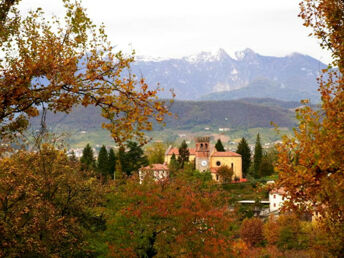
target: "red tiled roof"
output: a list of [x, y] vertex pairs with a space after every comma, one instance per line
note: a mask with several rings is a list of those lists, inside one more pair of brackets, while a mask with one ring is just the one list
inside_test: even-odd
[[211, 157], [241, 157], [241, 155], [237, 153], [229, 151], [225, 151], [227, 152], [213, 152], [215, 153], [211, 154]]
[[[179, 151], [178, 148], [171, 148], [167, 154], [168, 155], [173, 155], [173, 152], [175, 155], [179, 155]], [[196, 149], [192, 148], [187, 149], [189, 150], [190, 155], [195, 155], [195, 150]]]
[[149, 165], [145, 167], [142, 168], [142, 170], [169, 170], [168, 166], [165, 164], [153, 164]]
[[211, 173], [217, 173], [218, 168], [216, 167], [211, 167], [210, 170]]

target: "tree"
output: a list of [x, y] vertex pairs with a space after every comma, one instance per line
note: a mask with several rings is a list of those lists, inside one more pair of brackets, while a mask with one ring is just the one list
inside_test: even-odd
[[284, 186], [290, 199], [286, 204], [288, 208], [300, 212], [318, 213], [321, 217], [322, 224], [333, 238], [333, 243], [338, 246], [332, 250], [334, 256], [342, 256], [344, 252], [344, 207], [342, 203], [344, 196], [342, 189], [344, 182], [344, 164], [343, 160], [344, 154], [344, 133], [343, 129], [344, 113], [344, 75], [344, 26], [343, 22], [344, 10], [343, 0], [304, 0], [301, 4], [300, 16], [304, 21], [304, 25], [313, 29], [312, 35], [319, 39], [323, 48], [331, 52], [333, 61], [329, 68], [324, 70], [322, 75], [318, 79], [321, 98], [321, 106], [315, 109], [308, 104], [308, 100], [303, 101], [304, 107], [297, 110], [297, 118], [300, 124], [294, 131], [294, 137], [284, 137], [282, 144], [278, 146], [278, 158], [276, 167], [279, 172], [279, 186]]
[[120, 159], [117, 159], [116, 162], [115, 168], [116, 168], [114, 176], [114, 180], [119, 181], [123, 180], [125, 177], [125, 172], [123, 172], [121, 164]]
[[269, 245], [276, 245], [279, 239], [280, 227], [281, 227], [276, 218], [272, 216], [270, 216], [267, 222], [264, 224], [263, 229], [263, 234]]
[[223, 145], [220, 139], [218, 139], [215, 145], [216, 150], [219, 152], [224, 152], [225, 150]]
[[251, 163], [251, 151], [245, 138], [243, 137], [239, 143], [238, 147], [236, 152], [242, 156], [242, 163], [243, 177], [247, 177], [246, 176], [248, 173]]
[[169, 165], [170, 173], [172, 173], [172, 174], [178, 170], [179, 168], [179, 164], [174, 153], [173, 153], [171, 157]]
[[98, 155], [97, 164], [97, 169], [100, 174], [104, 177], [106, 178], [108, 176], [109, 172], [109, 156], [106, 147], [103, 145], [100, 150]]
[[90, 145], [91, 144], [87, 144], [85, 148], [83, 149], [83, 153], [81, 158], [80, 161], [82, 165], [82, 168], [87, 170], [95, 168], [95, 163], [94, 154], [92, 149]]
[[221, 182], [226, 184], [231, 182], [232, 181], [233, 173], [233, 169], [229, 168], [227, 165], [223, 165], [218, 168], [217, 173]]
[[128, 150], [126, 151], [125, 152], [124, 148], [120, 149], [119, 156], [120, 161], [122, 170], [129, 176], [130, 175], [134, 172], [138, 172], [140, 168], [148, 165], [148, 160], [143, 151], [140, 145], [139, 146], [137, 142], [128, 141], [126, 145], [126, 146]]
[[254, 154], [254, 160], [253, 164], [254, 168], [254, 176], [256, 176], [256, 178], [259, 174], [259, 171], [262, 159], [263, 151], [260, 141], [260, 136], [258, 132], [255, 145]]
[[126, 57], [120, 52], [115, 53], [111, 44], [108, 40], [103, 26], [98, 27], [93, 24], [79, 1], [64, 0], [60, 2], [65, 6], [65, 15], [62, 22], [56, 17], [47, 17], [41, 8], [31, 11], [25, 16], [17, 6], [20, 0], [3, 0], [0, 5], [0, 93], [0, 128], [1, 138], [7, 137], [16, 138], [20, 132], [27, 128], [29, 119], [39, 115], [39, 107], [56, 112], [70, 112], [74, 105], [94, 105], [101, 108], [103, 117], [108, 120], [102, 126], [110, 131], [111, 135], [115, 141], [120, 143], [128, 139], [135, 138], [142, 143], [147, 141], [141, 131], [152, 129], [152, 121], [162, 122], [164, 116], [168, 113], [167, 106], [163, 102], [156, 99], [159, 89], [150, 89], [143, 79], [137, 79], [130, 71], [130, 65], [134, 60], [133, 56]]
[[223, 198], [222, 190], [204, 185], [200, 180], [188, 181], [178, 176], [172, 180], [157, 183], [152, 180], [144, 180], [142, 184], [138, 184], [138, 176], [134, 175], [112, 192], [107, 209], [107, 223], [105, 233], [100, 236], [95, 234], [96, 239], [103, 238], [109, 246], [101, 251], [102, 256], [120, 257], [124, 256], [141, 257], [178, 257], [182, 256], [189, 257], [231, 257], [231, 239], [234, 214], [228, 210], [227, 198]]
[[263, 222], [258, 218], [246, 218], [242, 223], [242, 224], [240, 228], [240, 235], [241, 239], [251, 246], [256, 246], [260, 244], [261, 244], [264, 239], [263, 234]]
[[73, 149], [69, 156], [70, 161], [73, 162], [78, 162], [78, 160], [75, 154], [74, 150]]
[[108, 173], [111, 178], [114, 178], [114, 174], [116, 169], [116, 159], [117, 161], [113, 148], [110, 148], [108, 156], [108, 162], [109, 166], [108, 167]]
[[166, 147], [166, 146], [164, 143], [160, 142], [154, 142], [152, 145], [146, 148], [145, 152], [147, 156], [150, 165], [151, 164], [163, 164], [164, 162]]
[[180, 168], [184, 168], [185, 163], [188, 162], [189, 162], [189, 158], [190, 152], [189, 154], [188, 146], [185, 141], [184, 139], [183, 141], [179, 148], [179, 153], [178, 160]]
[[271, 159], [267, 153], [265, 153], [262, 158], [262, 159], [259, 170], [258, 175], [261, 177], [269, 176], [273, 174], [274, 172], [274, 167]]
[[0, 159], [0, 257], [73, 257], [77, 256], [82, 257], [88, 256], [87, 245], [88, 234], [95, 234], [104, 224], [101, 208], [105, 203], [105, 187], [88, 171], [80, 174], [79, 163], [71, 162], [65, 152], [56, 150], [51, 145], [43, 144], [38, 152], [20, 151], [9, 157]]

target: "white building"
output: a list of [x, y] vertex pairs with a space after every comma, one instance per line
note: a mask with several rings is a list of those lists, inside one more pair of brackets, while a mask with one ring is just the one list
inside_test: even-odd
[[274, 189], [269, 192], [269, 198], [270, 208], [270, 212], [273, 212], [278, 213], [283, 204], [285, 200], [285, 192], [284, 188], [280, 188], [278, 189]]

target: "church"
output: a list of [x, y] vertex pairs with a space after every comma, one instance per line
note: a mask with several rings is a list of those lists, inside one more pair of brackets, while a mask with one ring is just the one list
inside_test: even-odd
[[[243, 181], [242, 170], [242, 158], [240, 154], [230, 151], [220, 152], [216, 150], [215, 146], [210, 144], [210, 137], [197, 137], [195, 140], [196, 144], [196, 148], [189, 148], [189, 161], [195, 163], [195, 168], [201, 172], [210, 171], [213, 179], [216, 181], [220, 181], [219, 176], [217, 173], [218, 168], [224, 165], [226, 165], [233, 170], [233, 181]], [[167, 150], [165, 154], [165, 164], [169, 164], [173, 153], [178, 158], [179, 153], [178, 148], [174, 148], [173, 149], [171, 145]]]

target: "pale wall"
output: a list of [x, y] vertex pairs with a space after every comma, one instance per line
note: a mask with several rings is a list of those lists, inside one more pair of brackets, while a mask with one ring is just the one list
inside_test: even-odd
[[278, 211], [282, 206], [284, 201], [283, 196], [277, 193], [269, 193], [270, 210], [270, 212]]
[[[170, 164], [170, 162], [172, 155], [165, 155], [165, 157], [164, 161], [166, 164]], [[195, 155], [190, 155], [189, 158], [189, 162], [193, 162], [195, 158]], [[176, 159], [178, 159], [178, 156], [180, 155], [176, 155]]]
[[[236, 177], [242, 179], [242, 158], [240, 157], [211, 157], [210, 160], [210, 167], [212, 167], [216, 168], [221, 166], [226, 165], [230, 168], [231, 168], [231, 164], [233, 163], [233, 170], [234, 174], [233, 175], [233, 179]], [[217, 160], [221, 162], [221, 165], [219, 166], [216, 165]]]

